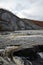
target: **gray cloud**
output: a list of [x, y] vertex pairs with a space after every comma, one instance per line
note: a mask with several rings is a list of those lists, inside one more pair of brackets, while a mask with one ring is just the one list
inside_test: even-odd
[[0, 0], [0, 8], [4, 8], [11, 11], [15, 14], [20, 17], [27, 18], [35, 19], [42, 20], [43, 20], [43, 0]]
[[[33, 2], [30, 6], [30, 8], [25, 9], [27, 8], [23, 9], [21, 10], [23, 11], [20, 11], [17, 13], [19, 17], [20, 15], [21, 17], [25, 18], [23, 17], [28, 18], [40, 20], [43, 20], [43, 0], [38, 0], [37, 2], [37, 0]], [[26, 6], [27, 6], [27, 5], [26, 4]]]

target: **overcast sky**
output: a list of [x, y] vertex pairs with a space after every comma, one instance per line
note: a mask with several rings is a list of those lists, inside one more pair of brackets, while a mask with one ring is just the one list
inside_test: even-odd
[[36, 19], [37, 20], [43, 20], [43, 0], [0, 0], [0, 8], [3, 8], [11, 11], [15, 14], [21, 18]]

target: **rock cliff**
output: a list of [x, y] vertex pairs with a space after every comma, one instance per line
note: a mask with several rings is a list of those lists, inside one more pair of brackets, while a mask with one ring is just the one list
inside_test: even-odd
[[26, 19], [22, 19], [18, 17], [9, 11], [2, 9], [0, 9], [0, 31], [9, 31], [22, 30], [33, 30], [40, 29], [38, 30], [43, 29], [43, 24], [41, 28], [41, 26], [36, 24], [37, 23], [32, 22], [32, 20]]

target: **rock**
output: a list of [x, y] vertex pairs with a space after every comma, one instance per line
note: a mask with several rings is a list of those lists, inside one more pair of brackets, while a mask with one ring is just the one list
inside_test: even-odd
[[[43, 29], [42, 31], [38, 30], [27, 30], [23, 31], [17, 31], [11, 32], [5, 31], [7, 32], [3, 31], [5, 32], [0, 32], [1, 33], [3, 34], [0, 34], [0, 64], [5, 65], [43, 65], [43, 56], [42, 58], [43, 54], [42, 56], [40, 56], [40, 52], [42, 55], [43, 49]], [[6, 34], [5, 35], [5, 33], [6, 33]], [[7, 33], [8, 33], [8, 34], [7, 35]]]
[[37, 30], [42, 29], [43, 29], [43, 25], [42, 27], [38, 25], [35, 23], [33, 23], [37, 21], [32, 22], [34, 21], [33, 20], [25, 19], [20, 18], [15, 15], [9, 11], [8, 11], [4, 9], [0, 9], [0, 31], [10, 31], [23, 30], [31, 30], [35, 29], [33, 30], [39, 29]]
[[18, 17], [12, 13], [6, 10], [2, 9], [0, 9], [0, 31], [12, 31], [17, 30], [21, 30], [25, 29], [25, 26], [23, 21]]
[[[41, 65], [43, 65], [43, 57], [42, 59], [39, 53], [40, 51], [42, 55], [43, 49], [43, 31], [41, 31], [38, 29], [43, 29], [43, 26], [40, 26], [34, 23], [30, 20], [20, 19], [20, 18], [16, 16], [12, 13], [6, 10], [2, 9], [0, 9], [0, 32], [1, 30], [0, 35], [0, 65], [38, 65], [36, 64]], [[37, 29], [39, 30], [37, 31], [33, 31], [35, 30]], [[22, 31], [17, 31], [17, 30], [21, 30]], [[10, 31], [14, 31], [15, 32], [10, 32]], [[32, 29], [31, 31], [29, 30]], [[2, 32], [3, 31], [5, 32]]]
[[38, 30], [43, 29], [43, 26], [40, 25], [43, 25], [43, 21], [40, 21], [28, 19], [22, 19], [24, 22], [27, 30]]

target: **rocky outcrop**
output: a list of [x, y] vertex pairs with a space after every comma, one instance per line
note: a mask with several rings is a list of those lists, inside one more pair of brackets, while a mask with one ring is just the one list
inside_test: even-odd
[[[40, 24], [35, 21], [27, 19], [20, 19], [20, 18], [16, 16], [12, 13], [6, 10], [2, 9], [0, 9], [0, 32], [1, 30], [0, 35], [0, 65], [43, 65], [43, 30], [40, 31], [39, 29], [43, 29], [43, 26], [41, 23], [42, 26], [40, 26]], [[22, 30], [23, 31], [18, 31], [18, 30]], [[37, 28], [38, 30], [39, 31], [36, 30]], [[13, 31], [15, 32], [10, 32]], [[3, 31], [5, 32], [2, 32]]]
[[22, 30], [31, 30], [36, 29], [34, 30], [39, 29], [43, 29], [43, 24], [42, 27], [39, 25], [38, 25], [31, 20], [27, 19], [21, 19], [12, 13], [6, 10], [2, 9], [0, 9], [0, 31], [9, 31]]
[[[6, 32], [4, 30], [3, 34], [0, 33], [0, 65], [43, 65], [43, 30], [39, 31], [41, 30], [26, 30], [24, 31], [18, 31], [10, 32], [6, 31]], [[5, 33], [10, 33], [5, 35], [4, 33]]]
[[[41, 59], [40, 55], [40, 51], [42, 55], [43, 53], [43, 29], [42, 31], [38, 30], [39, 31], [33, 30], [27, 30], [29, 31], [25, 30], [27, 31], [21, 31], [9, 32], [9, 34], [5, 34], [7, 35], [3, 34], [5, 33], [4, 31], [2, 35], [0, 32], [0, 64], [5, 65], [39, 65], [37, 64], [42, 65], [43, 65], [43, 56]], [[40, 62], [41, 62], [41, 63], [40, 64]], [[7, 32], [7, 33], [8, 33], [8, 32]]]
[[13, 15], [14, 14], [6, 10], [2, 9], [0, 9], [0, 30], [6, 30], [7, 32], [7, 30], [11, 31], [16, 29], [17, 31], [18, 28], [16, 24], [17, 21], [19, 21], [19, 18], [17, 16]]

